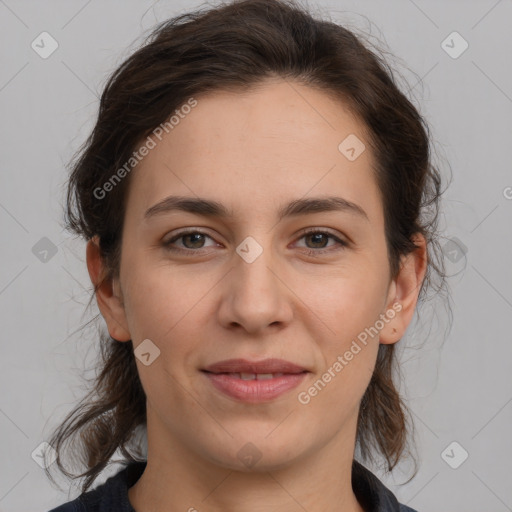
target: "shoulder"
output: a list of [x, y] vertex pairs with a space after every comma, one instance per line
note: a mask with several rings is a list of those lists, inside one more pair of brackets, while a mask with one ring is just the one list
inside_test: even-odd
[[418, 512], [412, 508], [407, 506], [408, 505], [404, 505], [401, 503], [399, 503], [400, 507], [400, 512]]
[[83, 503], [78, 498], [74, 500], [63, 504], [49, 511], [50, 512], [85, 512], [86, 510]]
[[395, 495], [372, 472], [354, 459], [352, 469], [352, 486], [355, 494], [358, 500], [366, 512], [418, 512], [413, 509], [403, 504], [399, 503]]
[[399, 512], [417, 512], [417, 511], [403, 504], [399, 504]]
[[146, 462], [132, 462], [117, 473], [109, 478], [102, 484], [97, 487], [82, 494], [73, 500], [63, 504], [49, 511], [50, 512], [133, 512], [128, 497], [128, 490], [138, 479], [142, 474], [146, 466]]

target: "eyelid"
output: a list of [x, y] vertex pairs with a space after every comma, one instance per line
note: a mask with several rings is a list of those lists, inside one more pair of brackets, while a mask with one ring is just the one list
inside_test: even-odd
[[323, 233], [331, 235], [334, 237], [339, 239], [348, 243], [348, 241], [347, 237], [343, 238], [345, 236], [340, 233], [330, 228], [320, 227], [322, 226], [318, 227], [314, 227], [304, 228], [305, 229], [299, 231], [298, 235], [303, 235], [311, 233]]

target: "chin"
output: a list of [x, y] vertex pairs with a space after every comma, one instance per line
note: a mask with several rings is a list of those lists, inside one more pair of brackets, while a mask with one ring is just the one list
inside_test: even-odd
[[[241, 472], [253, 473], [273, 471], [286, 468], [292, 464], [303, 455], [305, 451], [295, 442], [289, 438], [287, 443], [277, 437], [271, 440], [264, 437], [260, 435], [256, 436], [247, 436], [242, 440], [236, 441], [232, 439], [230, 443], [226, 443], [222, 452], [218, 452], [219, 444], [212, 448], [212, 450], [203, 454], [215, 464], [224, 468]], [[265, 435], [268, 435], [268, 430]]]

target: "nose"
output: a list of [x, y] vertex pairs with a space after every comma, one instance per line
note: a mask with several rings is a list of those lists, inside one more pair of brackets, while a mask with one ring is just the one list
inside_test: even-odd
[[273, 258], [271, 249], [266, 249], [252, 262], [236, 253], [233, 259], [233, 267], [223, 280], [223, 286], [221, 302], [218, 312], [218, 320], [226, 328], [240, 328], [251, 334], [262, 333], [270, 329], [283, 328], [290, 323], [293, 315], [292, 299], [293, 295], [292, 291], [293, 287], [288, 283], [286, 274], [278, 264], [277, 259]]

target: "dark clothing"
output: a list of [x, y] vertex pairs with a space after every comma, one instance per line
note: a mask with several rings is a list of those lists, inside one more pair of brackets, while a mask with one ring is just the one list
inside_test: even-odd
[[[116, 474], [108, 478], [103, 484], [81, 495], [74, 500], [53, 509], [48, 512], [135, 512], [128, 499], [128, 490], [141, 476], [146, 466], [146, 462], [132, 462]], [[416, 512], [416, 511], [398, 502], [393, 493], [369, 470], [354, 460], [352, 471], [352, 487], [359, 502], [366, 512]]]

